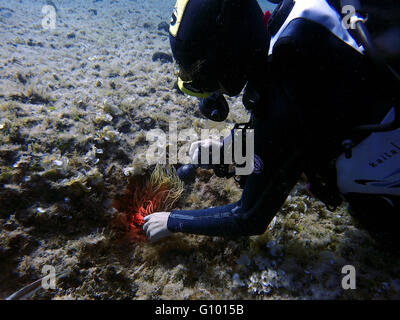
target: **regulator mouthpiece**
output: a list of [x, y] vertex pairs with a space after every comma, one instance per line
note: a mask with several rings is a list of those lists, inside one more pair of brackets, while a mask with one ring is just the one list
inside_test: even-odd
[[225, 121], [229, 113], [229, 106], [226, 100], [222, 94], [218, 92], [214, 92], [208, 97], [200, 100], [199, 108], [202, 114], [209, 119], [218, 122]]

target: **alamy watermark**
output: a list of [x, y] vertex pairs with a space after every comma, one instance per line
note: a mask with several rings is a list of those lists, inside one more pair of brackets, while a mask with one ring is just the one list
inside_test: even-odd
[[356, 288], [356, 270], [354, 266], [350, 265], [344, 265], [341, 272], [345, 275], [342, 279], [342, 282], [341, 282], [343, 290], [348, 290], [350, 289], [355, 290]]
[[[160, 129], [154, 129], [149, 131], [146, 135], [146, 140], [151, 143], [146, 153], [146, 159], [149, 164], [194, 164], [193, 159], [189, 154], [189, 150], [192, 144], [197, 141], [203, 141], [210, 139], [217, 141], [208, 148], [203, 148], [200, 157], [198, 157], [195, 164], [203, 165], [218, 164], [230, 165], [235, 164], [235, 173], [238, 175], [247, 175], [251, 174], [254, 168], [254, 129], [248, 129], [244, 130], [240, 129], [232, 131], [228, 129], [219, 130], [215, 129], [202, 129], [199, 134], [192, 128], [182, 130], [178, 133], [177, 122], [171, 121], [169, 124], [169, 132], [167, 133]], [[225, 138], [224, 143], [220, 142]], [[223, 162], [220, 156], [223, 155]]]
[[42, 7], [42, 11], [41, 11], [44, 16], [42, 20], [42, 27], [46, 30], [54, 30], [56, 27], [56, 10], [54, 6], [50, 5], [46, 5]]
[[347, 30], [355, 30], [356, 28], [356, 23], [360, 21], [364, 22], [367, 20], [357, 15], [357, 11], [355, 7], [351, 5], [344, 5], [342, 9], [342, 14], [345, 15], [342, 20], [342, 27]]
[[42, 274], [44, 274], [44, 276], [42, 279], [41, 284], [42, 288], [46, 290], [53, 289], [53, 290], [56, 289], [56, 268], [50, 265], [44, 265], [42, 269]]

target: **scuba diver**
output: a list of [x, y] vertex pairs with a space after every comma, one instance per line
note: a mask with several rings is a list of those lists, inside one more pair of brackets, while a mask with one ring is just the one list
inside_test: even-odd
[[[230, 109], [223, 95], [236, 96], [243, 92], [243, 104], [252, 116], [247, 127], [254, 128], [254, 171], [241, 182], [244, 188], [240, 201], [228, 205], [198, 210], [177, 210], [170, 212], [157, 212], [145, 217], [144, 229], [151, 241], [155, 241], [176, 232], [215, 236], [237, 237], [263, 234], [304, 172], [308, 181], [308, 190], [331, 210], [339, 206], [344, 198], [349, 204], [349, 210], [372, 234], [381, 232], [395, 235], [400, 217], [400, 151], [399, 62], [399, 29], [392, 21], [399, 21], [399, 2], [387, 1], [384, 6], [377, 0], [296, 0], [270, 1], [278, 4], [271, 17], [263, 13], [256, 0], [178, 0], [171, 20], [170, 41], [172, 52], [179, 68], [178, 84], [182, 92], [200, 98], [200, 109], [206, 117], [216, 121], [224, 121]], [[208, 140], [198, 142], [190, 152], [194, 158], [214, 145], [222, 146], [224, 142]]]

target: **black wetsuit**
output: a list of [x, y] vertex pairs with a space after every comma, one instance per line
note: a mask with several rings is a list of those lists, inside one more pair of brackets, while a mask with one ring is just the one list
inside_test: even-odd
[[279, 39], [275, 44], [273, 54], [269, 57], [267, 77], [259, 86], [264, 88], [262, 99], [255, 113], [255, 154], [263, 161], [263, 171], [259, 173], [252, 173], [248, 178], [240, 201], [226, 206], [197, 210], [176, 210], [171, 213], [168, 222], [168, 229], [173, 232], [180, 232], [216, 236], [244, 236], [262, 234], [278, 211], [303, 172], [317, 173], [324, 171], [335, 158], [343, 152], [342, 141], [351, 138], [358, 141], [366, 136], [362, 134], [354, 134], [352, 129], [358, 125], [380, 122], [391, 107], [390, 102], [391, 96], [384, 95], [389, 85], [376, 75], [376, 71], [367, 57], [339, 39], [323, 26], [315, 22], [300, 18], [291, 21]]

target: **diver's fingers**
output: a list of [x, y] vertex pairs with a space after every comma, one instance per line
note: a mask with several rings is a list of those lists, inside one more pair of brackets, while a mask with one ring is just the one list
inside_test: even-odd
[[149, 228], [150, 222], [146, 222], [143, 226], [143, 230], [147, 233], [147, 229]]
[[144, 221], [146, 222], [150, 219], [150, 215], [148, 215], [144, 217]]

